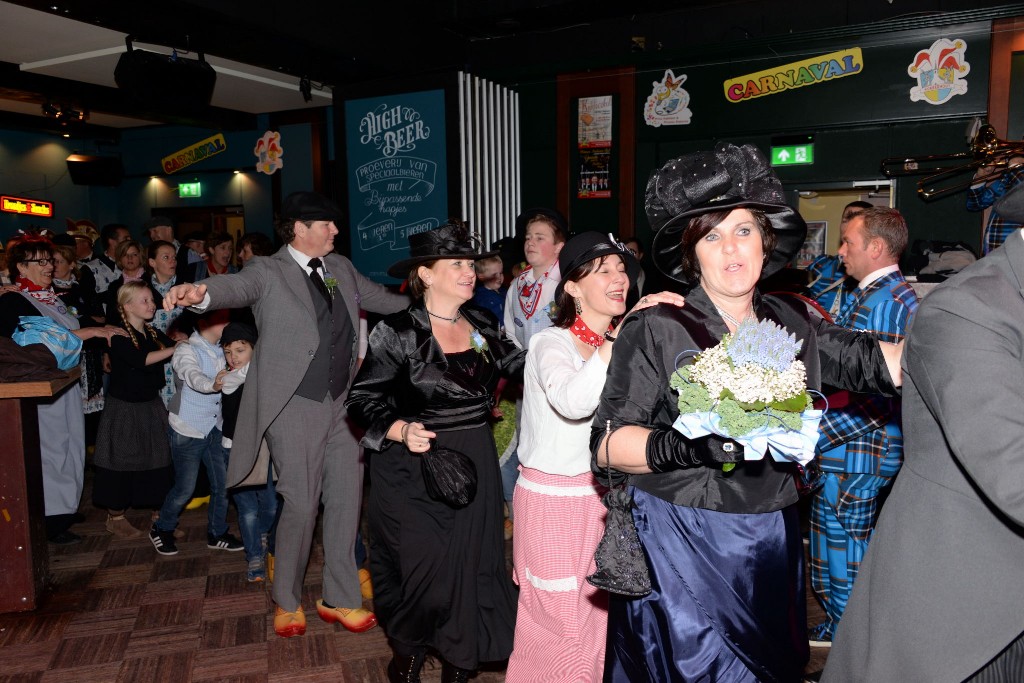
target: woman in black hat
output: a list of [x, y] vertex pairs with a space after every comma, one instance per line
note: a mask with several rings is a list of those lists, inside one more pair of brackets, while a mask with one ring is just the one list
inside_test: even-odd
[[[388, 675], [395, 682], [417, 681], [426, 650], [435, 650], [444, 659], [442, 681], [465, 681], [480, 662], [505, 660], [512, 650], [516, 592], [506, 570], [502, 532], [502, 497], [497, 455], [490, 426], [490, 401], [500, 375], [521, 370], [524, 353], [500, 336], [493, 317], [470, 305], [476, 279], [473, 262], [493, 254], [479, 254], [463, 223], [451, 222], [437, 229], [410, 237], [410, 257], [393, 265], [388, 272], [392, 277], [406, 277], [416, 302], [405, 311], [386, 317], [370, 334], [368, 352], [346, 402], [349, 415], [367, 431], [361, 443], [368, 449], [372, 485], [369, 502], [371, 563], [376, 614], [395, 651]], [[476, 495], [465, 506], [453, 507], [430, 496], [424, 479], [422, 458], [436, 458], [441, 448], [467, 455], [476, 469]]]
[[[614, 325], [626, 311], [626, 296], [641, 269], [638, 262], [622, 243], [607, 234], [586, 231], [571, 238], [559, 253], [559, 269], [563, 276], [553, 295], [558, 312], [552, 327], [536, 333], [531, 340], [524, 373], [523, 407], [518, 455], [522, 466], [514, 499], [516, 530], [514, 541], [515, 576], [520, 586], [514, 650], [505, 676], [508, 683], [579, 681], [600, 681], [603, 668], [607, 623], [607, 596], [584, 579], [594, 571], [594, 552], [604, 530], [606, 510], [600, 499], [604, 490], [591, 472], [589, 444], [590, 425], [604, 381], [615, 338]], [[682, 306], [683, 296], [667, 292], [646, 296], [633, 311], [664, 302]]]
[[[655, 261], [664, 273], [690, 287], [685, 308], [655, 307], [625, 321], [595, 419], [591, 440], [596, 464], [631, 474], [635, 524], [648, 561], [653, 592], [641, 599], [611, 599], [606, 681], [799, 681], [808, 656], [803, 571], [803, 550], [796, 510], [795, 465], [774, 462], [771, 458], [743, 462], [742, 446], [713, 435], [690, 440], [671, 428], [678, 415], [677, 396], [668, 384], [680, 351], [709, 349], [747, 317], [772, 320], [803, 342], [797, 358], [805, 364], [809, 388], [818, 389], [822, 383], [854, 391], [893, 395], [899, 379], [899, 348], [809, 317], [804, 307], [757, 292], [757, 281], [783, 267], [798, 251], [807, 229], [803, 219], [785, 204], [779, 182], [756, 147], [721, 143], [715, 151], [690, 154], [671, 161], [653, 174], [647, 186], [647, 213], [656, 232], [653, 247]], [[723, 471], [724, 462], [739, 462], [730, 472]]]

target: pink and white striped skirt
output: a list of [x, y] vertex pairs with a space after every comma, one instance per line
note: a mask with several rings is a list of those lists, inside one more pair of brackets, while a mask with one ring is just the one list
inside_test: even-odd
[[514, 577], [520, 587], [513, 653], [510, 657], [506, 677], [507, 683], [572, 682], [594, 682], [602, 679], [607, 627], [607, 594], [587, 583], [585, 577], [595, 571], [594, 553], [603, 533], [606, 514], [601, 498], [605, 490], [591, 473], [571, 477], [549, 474], [523, 467], [517, 483], [514, 499], [515, 526], [513, 543]]

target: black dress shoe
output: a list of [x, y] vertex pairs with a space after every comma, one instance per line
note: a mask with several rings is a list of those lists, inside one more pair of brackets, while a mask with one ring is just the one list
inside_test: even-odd
[[48, 538], [49, 542], [56, 545], [69, 545], [79, 543], [82, 541], [82, 537], [68, 530], [64, 530]]

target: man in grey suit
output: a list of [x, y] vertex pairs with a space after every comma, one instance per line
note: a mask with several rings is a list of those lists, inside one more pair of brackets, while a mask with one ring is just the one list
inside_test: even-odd
[[317, 600], [317, 613], [326, 621], [339, 623], [352, 632], [362, 632], [377, 624], [374, 615], [363, 608], [353, 551], [361, 507], [363, 469], [344, 405], [356, 368], [359, 309], [388, 314], [405, 308], [410, 301], [363, 277], [345, 257], [331, 253], [341, 212], [335, 203], [311, 191], [289, 194], [276, 228], [285, 246], [270, 257], [254, 257], [239, 274], [214, 277], [200, 284], [176, 285], [164, 299], [164, 307], [190, 306], [200, 310], [251, 306], [261, 336], [248, 371], [228, 468], [229, 487], [265, 483], [271, 458], [278, 476], [277, 490], [284, 502], [277, 529], [273, 597], [276, 604], [275, 631], [284, 638], [304, 634], [306, 625], [301, 603], [302, 586], [322, 492], [324, 507], [324, 535], [323, 600]]
[[903, 418], [905, 464], [884, 507], [825, 669], [824, 681], [1024, 681], [1024, 333], [1024, 234], [1019, 229], [999, 248], [938, 287], [923, 300], [910, 330], [903, 359]]

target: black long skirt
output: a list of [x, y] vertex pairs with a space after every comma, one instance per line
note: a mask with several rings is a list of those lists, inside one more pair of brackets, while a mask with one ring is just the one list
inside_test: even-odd
[[465, 508], [455, 509], [428, 497], [422, 480], [420, 458], [397, 444], [383, 452], [371, 454], [371, 476], [369, 522], [375, 614], [398, 650], [432, 648], [449, 662], [461, 668], [476, 669], [480, 661], [500, 661], [506, 659], [512, 651], [517, 595], [504, 560], [502, 492], [497, 456], [490, 427], [485, 425], [457, 431], [438, 432], [437, 445], [461, 451], [472, 458], [479, 474], [476, 498]]
[[174, 473], [171, 461], [168, 433], [167, 411], [159, 397], [143, 402], [135, 403], [108, 396], [100, 421], [94, 457], [95, 476], [93, 486], [93, 505], [112, 510], [159, 508], [173, 483]]

